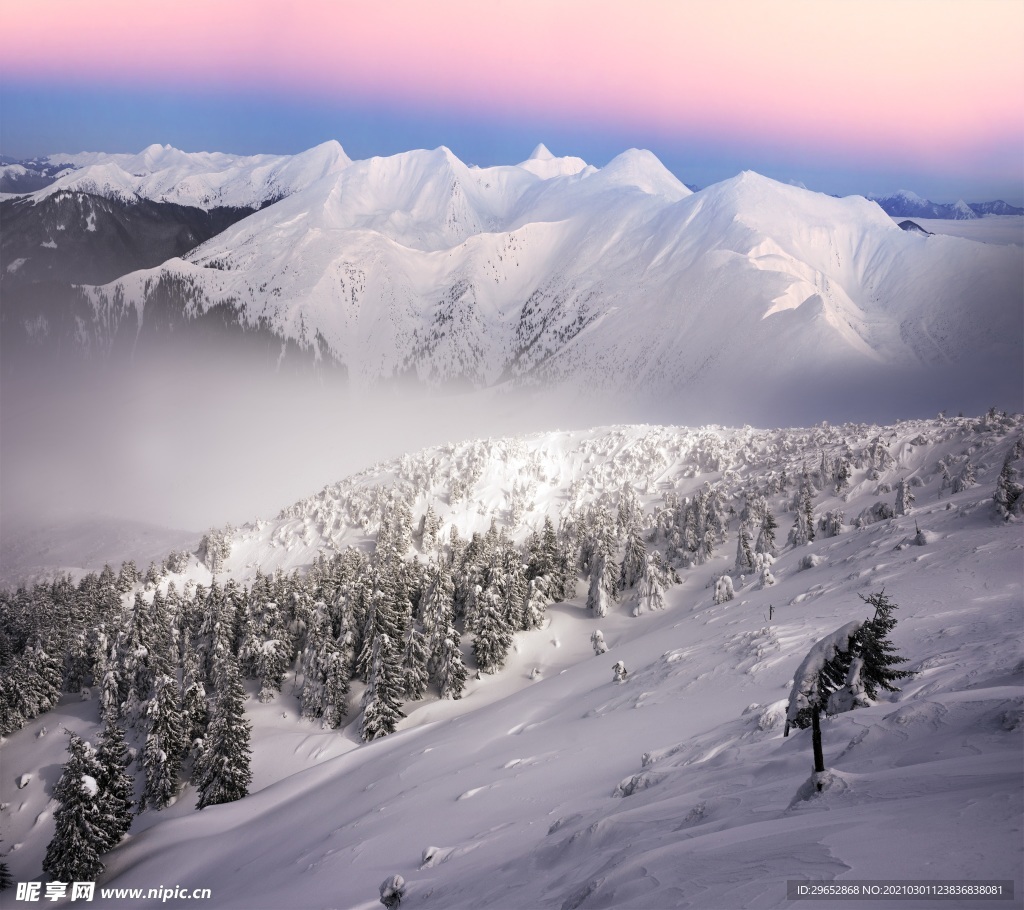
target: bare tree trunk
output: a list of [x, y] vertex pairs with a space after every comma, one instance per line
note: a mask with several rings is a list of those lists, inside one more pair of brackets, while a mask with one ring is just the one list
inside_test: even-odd
[[814, 757], [814, 772], [821, 773], [825, 771], [821, 739], [820, 718], [820, 707], [815, 704], [812, 714], [812, 742]]

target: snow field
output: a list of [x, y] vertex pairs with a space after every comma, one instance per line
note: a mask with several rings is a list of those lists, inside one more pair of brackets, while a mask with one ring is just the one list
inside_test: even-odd
[[[586, 614], [585, 595], [549, 608], [545, 628], [517, 635], [504, 671], [470, 682], [462, 700], [409, 703], [397, 734], [358, 746], [355, 713], [347, 729], [329, 732], [299, 719], [289, 687], [270, 704], [246, 703], [254, 729], [254, 793], [241, 801], [196, 812], [188, 789], [169, 810], [142, 814], [127, 841], [108, 855], [103, 884], [144, 888], [171, 883], [213, 888], [216, 907], [374, 907], [379, 882], [395, 872], [407, 880], [407, 903], [425, 907], [783, 907], [786, 879], [1012, 878], [1022, 887], [1020, 841], [1024, 707], [1020, 528], [999, 518], [990, 496], [1003, 459], [1020, 432], [1019, 418], [779, 431], [623, 427], [440, 447], [371, 469], [235, 534], [228, 567], [243, 580], [258, 566], [301, 567], [322, 548], [372, 540], [374, 512], [392, 488], [415, 501], [414, 516], [432, 504], [446, 529], [485, 530], [491, 516], [510, 523], [515, 486], [528, 490], [513, 535], [615, 496], [628, 479], [650, 514], [672, 489], [689, 496], [707, 480], [735, 493], [786, 468], [792, 479], [823, 450], [864, 456], [843, 499], [826, 492], [815, 500], [815, 513], [844, 508], [847, 523], [840, 535], [780, 551], [771, 588], [737, 578], [735, 599], [715, 605], [711, 580], [733, 567], [736, 523], [712, 560], [681, 572], [681, 583], [666, 591], [667, 609], [633, 618], [628, 596], [599, 620]], [[828, 787], [812, 791], [809, 730], [782, 737], [786, 700], [794, 674], [812, 644], [845, 623], [866, 617], [859, 596], [882, 590], [899, 606], [893, 640], [915, 674], [892, 699], [824, 721]], [[65, 699], [60, 708], [34, 721], [5, 742], [0, 788], [6, 847], [15, 880], [34, 877], [52, 825], [47, 794], [64, 760], [60, 723], [86, 735], [96, 705]], [[907, 478], [917, 499], [910, 514], [854, 529], [851, 520], [877, 500], [891, 501], [898, 478]], [[976, 467], [978, 484], [953, 495], [941, 488], [940, 457], [953, 475], [967, 459]], [[793, 514], [782, 510], [792, 491], [769, 496], [783, 544]], [[600, 627], [610, 650], [595, 658], [589, 638]], [[621, 659], [630, 675], [613, 683], [612, 665]], [[863, 453], [885, 450], [873, 470]], [[927, 532], [925, 546], [915, 545], [916, 525]], [[35, 778], [21, 791], [15, 781], [25, 772]], [[808, 554], [819, 563], [799, 569]]]

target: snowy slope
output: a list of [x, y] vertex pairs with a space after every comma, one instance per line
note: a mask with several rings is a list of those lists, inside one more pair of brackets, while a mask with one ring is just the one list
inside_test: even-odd
[[60, 154], [48, 156], [47, 163], [67, 163], [67, 171], [50, 185], [35, 193], [33, 198], [42, 199], [64, 192], [86, 193], [130, 201], [139, 198], [207, 209], [218, 207], [258, 207], [303, 188], [325, 175], [338, 172], [348, 165], [349, 159], [338, 142], [332, 140], [296, 155], [288, 156], [272, 155], [238, 156], [221, 153], [187, 153], [167, 145], [151, 145], [136, 155], [89, 153], [74, 155]]
[[[191, 789], [165, 813], [144, 812], [128, 840], [109, 855], [101, 887], [209, 887], [218, 908], [376, 907], [378, 883], [395, 872], [409, 882], [408, 904], [420, 907], [785, 907], [787, 879], [1013, 879], [1020, 895], [1024, 686], [1019, 640], [1022, 617], [1020, 525], [998, 518], [991, 497], [996, 474], [1024, 428], [1023, 419], [994, 417], [781, 431], [625, 427], [471, 443], [424, 451], [343, 480], [268, 521], [241, 528], [233, 538], [229, 574], [246, 579], [257, 568], [306, 566], [319, 550], [373, 539], [375, 506], [394, 489], [420, 514], [429, 504], [464, 533], [487, 526], [492, 516], [519, 537], [540, 522], [603, 499], [612, 507], [625, 481], [639, 495], [649, 528], [667, 493], [691, 494], [707, 481], [740, 509], [740, 492], [813, 467], [817, 457], [848, 451], [855, 467], [848, 494], [819, 496], [814, 510], [844, 509], [847, 523], [839, 535], [780, 552], [772, 588], [737, 579], [737, 599], [715, 606], [707, 583], [733, 564], [736, 522], [719, 556], [682, 574], [663, 611], [632, 616], [628, 597], [599, 622], [586, 614], [583, 597], [549, 608], [546, 628], [518, 635], [507, 669], [471, 683], [463, 700], [412, 703], [396, 735], [356, 747], [354, 731], [326, 732], [297, 720], [288, 690], [270, 706], [246, 702], [256, 726], [256, 792], [240, 802], [193, 812]], [[782, 720], [792, 676], [812, 643], [866, 611], [858, 596], [883, 589], [899, 606], [894, 641], [915, 674], [898, 694], [826, 722], [823, 735], [831, 785], [819, 795], [807, 791], [811, 760], [807, 731], [782, 737]], [[62, 760], [58, 724], [88, 732], [88, 706], [71, 702], [33, 722], [5, 743], [0, 793], [14, 879], [34, 877], [52, 823], [47, 793]], [[877, 501], [893, 502], [892, 486], [902, 477], [918, 497], [911, 514], [854, 528], [852, 519]], [[940, 458], [952, 474], [970, 462], [979, 484], [952, 495], [941, 489]], [[792, 491], [768, 495], [784, 540]], [[588, 637], [599, 624], [611, 649], [595, 658]], [[631, 673], [626, 683], [614, 684], [610, 666], [622, 659]], [[13, 782], [25, 770], [36, 775], [22, 791]]]
[[946, 237], [926, 238], [902, 233], [876, 205], [859, 197], [837, 199], [779, 183], [749, 172], [692, 194], [647, 151], [627, 151], [599, 170], [543, 150], [519, 166], [470, 168], [442, 148], [354, 162], [225, 230], [187, 256], [90, 292], [98, 312], [112, 323], [123, 317], [118, 295], [135, 304], [146, 338], [145, 303], [178, 286], [182, 314], [226, 306], [244, 326], [264, 326], [307, 347], [314, 336], [323, 340], [318, 354], [342, 364], [357, 389], [405, 377], [432, 385], [489, 386], [567, 381], [589, 391], [675, 393], [748, 401], [747, 411], [731, 418], [754, 421], [760, 409], [812, 385], [836, 393], [856, 382], [918, 387], [917, 411], [943, 408], [971, 371], [985, 368], [988, 395], [1018, 396], [1024, 329], [1020, 251]]

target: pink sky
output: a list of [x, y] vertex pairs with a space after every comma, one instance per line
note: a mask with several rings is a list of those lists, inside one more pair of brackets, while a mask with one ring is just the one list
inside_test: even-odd
[[659, 0], [612, 3], [599, 0], [521, 0], [500, 4], [466, 0], [393, 0], [384, 3], [308, 2], [293, 5], [263, 0], [178, 0], [174, 4], [133, 0], [3, 0], [4, 37], [0, 41], [0, 77], [159, 86], [295, 93], [306, 98], [359, 98], [509, 116], [530, 112], [619, 127], [644, 126], [670, 135], [684, 133], [831, 149], [844, 156], [909, 155], [936, 165], [966, 158], [982, 160], [988, 148], [1024, 147], [1024, 65], [1017, 44], [1024, 32], [1024, 3], [1014, 0], [856, 0], [690, 2]]

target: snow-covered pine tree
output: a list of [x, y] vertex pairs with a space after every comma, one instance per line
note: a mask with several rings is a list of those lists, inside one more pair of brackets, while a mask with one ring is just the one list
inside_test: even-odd
[[178, 792], [178, 776], [183, 758], [188, 747], [180, 706], [180, 694], [176, 680], [169, 676], [160, 676], [156, 679], [154, 696], [147, 706], [146, 714], [150, 721], [150, 727], [145, 743], [143, 758], [146, 780], [140, 811], [146, 807], [164, 809]]
[[182, 698], [182, 728], [189, 750], [194, 750], [197, 741], [205, 736], [209, 720], [209, 707], [204, 686], [198, 664], [193, 653], [189, 650], [184, 654], [182, 675], [184, 690]]
[[716, 579], [713, 600], [716, 605], [724, 603], [733, 599], [735, 593], [733, 579], [728, 575], [722, 575]]
[[401, 669], [391, 639], [385, 632], [380, 632], [374, 639], [371, 650], [370, 667], [362, 704], [363, 716], [360, 733], [363, 741], [370, 741], [393, 732], [400, 718], [406, 716], [400, 711]]
[[1024, 486], [1017, 480], [1018, 472], [1014, 466], [1016, 446], [1007, 454], [997, 480], [995, 492], [993, 497], [1000, 515], [1006, 520], [1024, 515]]
[[741, 523], [738, 532], [736, 561], [733, 569], [738, 576], [748, 574], [754, 570], [754, 553], [752, 547], [751, 535], [746, 523]]
[[547, 593], [547, 581], [545, 576], [540, 576], [530, 580], [526, 606], [524, 612], [524, 628], [528, 630], [541, 628], [544, 623], [546, 612], [546, 605], [550, 602]]
[[894, 692], [899, 691], [893, 682], [913, 675], [908, 671], [893, 669], [897, 664], [906, 663], [906, 659], [897, 654], [895, 647], [888, 636], [897, 623], [893, 613], [897, 606], [883, 592], [860, 598], [875, 609], [874, 616], [862, 624], [854, 642], [854, 652], [861, 659], [860, 680], [867, 698], [873, 700], [878, 697], [878, 689]]
[[910, 514], [915, 497], [906, 481], [901, 477], [897, 483], [895, 504], [894, 505], [894, 514], [896, 517]]
[[454, 626], [451, 607], [441, 613], [434, 633], [429, 666], [433, 677], [439, 688], [441, 698], [460, 699], [468, 675], [462, 658], [460, 644], [460, 637]]
[[638, 615], [645, 610], [650, 611], [663, 609], [665, 605], [664, 592], [669, 583], [669, 572], [663, 564], [658, 551], [653, 551], [647, 555], [639, 586], [639, 598], [634, 615]]
[[259, 701], [264, 703], [272, 701], [279, 689], [289, 665], [292, 651], [292, 643], [277, 603], [267, 598], [266, 593], [260, 592], [260, 587], [255, 584], [247, 603], [245, 621], [239, 652], [240, 663], [246, 674], [259, 680], [261, 687], [258, 697]]
[[593, 632], [591, 636], [591, 643], [596, 656], [600, 656], [602, 654], [607, 652], [608, 648], [605, 640], [602, 631], [598, 629]]
[[194, 777], [199, 796], [196, 806], [200, 810], [207, 806], [234, 801], [246, 796], [251, 779], [250, 761], [251, 753], [250, 743], [251, 725], [244, 715], [245, 693], [234, 657], [229, 654], [223, 656], [217, 675], [220, 682], [201, 754], [197, 760]]
[[473, 642], [474, 657], [480, 670], [487, 673], [493, 673], [502, 667], [512, 643], [513, 631], [508, 624], [502, 599], [497, 591], [489, 587], [481, 596], [481, 608]]
[[957, 494], [976, 485], [977, 481], [974, 467], [968, 460], [953, 480], [952, 487], [953, 494]]
[[849, 487], [850, 481], [852, 477], [852, 469], [848, 455], [844, 453], [839, 459], [836, 465], [834, 475], [834, 488], [837, 495], [844, 493]]
[[647, 562], [647, 551], [638, 525], [630, 524], [626, 534], [626, 544], [619, 577], [619, 590], [632, 589], [640, 580], [644, 572]]
[[60, 804], [54, 813], [55, 831], [46, 851], [42, 866], [43, 870], [52, 880], [65, 882], [94, 880], [104, 869], [99, 857], [107, 849], [108, 839], [98, 801], [99, 787], [98, 781], [103, 772], [92, 746], [72, 732], [68, 747], [69, 757], [53, 793]]
[[799, 494], [794, 523], [789, 535], [789, 543], [795, 547], [811, 542], [815, 539], [815, 535], [813, 511], [813, 501], [809, 484], [804, 484]]
[[404, 635], [402, 657], [402, 687], [404, 698], [408, 700], [418, 700], [425, 694], [429, 680], [429, 674], [427, 670], [427, 655], [426, 644], [422, 633], [411, 624]]
[[419, 536], [421, 543], [421, 548], [424, 554], [430, 554], [436, 551], [438, 544], [438, 535], [440, 528], [440, 522], [433, 510], [429, 505], [427, 510], [421, 519]]
[[97, 779], [98, 789], [97, 801], [100, 815], [100, 824], [104, 833], [104, 846], [101, 852], [105, 852], [120, 842], [131, 826], [133, 817], [134, 780], [127, 770], [130, 758], [122, 730], [111, 717], [105, 719], [96, 755], [100, 768], [100, 774]]
[[819, 529], [823, 532], [823, 536], [827, 538], [838, 536], [842, 531], [844, 517], [844, 512], [840, 510], [828, 510], [819, 520]]
[[772, 556], [776, 555], [775, 531], [777, 530], [778, 525], [771, 511], [766, 508], [760, 527], [757, 539], [755, 543], [755, 553], [766, 553]]

